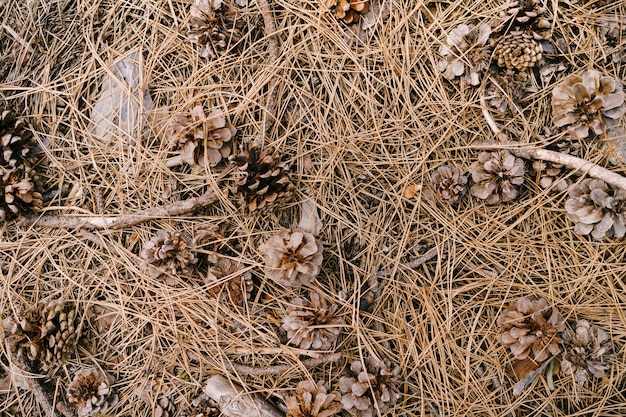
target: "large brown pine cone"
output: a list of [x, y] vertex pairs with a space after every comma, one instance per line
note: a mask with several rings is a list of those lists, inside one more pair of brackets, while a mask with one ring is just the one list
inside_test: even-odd
[[252, 274], [248, 271], [244, 271], [244, 265], [226, 258], [219, 258], [215, 264], [209, 268], [205, 284], [210, 285], [209, 292], [223, 301], [229, 301], [234, 304], [241, 305], [249, 298], [253, 287]]
[[501, 13], [501, 17], [505, 20], [502, 25], [505, 32], [514, 31], [527, 31], [531, 33], [535, 39], [548, 39], [552, 26], [552, 22], [545, 16], [546, 8], [542, 0], [512, 0], [509, 4], [506, 12]]
[[605, 130], [616, 125], [626, 111], [625, 96], [621, 83], [611, 77], [602, 75], [599, 71], [589, 70], [580, 75], [572, 74], [554, 87], [552, 94], [552, 103], [554, 123], [557, 127], [566, 127], [571, 131], [575, 133], [578, 138], [586, 138], [590, 133], [590, 129], [597, 135], [601, 135]]
[[156, 235], [144, 244], [139, 256], [145, 261], [144, 265], [149, 274], [153, 278], [163, 279], [169, 285], [176, 285], [176, 277], [189, 271], [198, 260], [194, 252], [195, 245], [191, 237], [186, 232], [169, 232], [165, 230], [158, 230]]
[[439, 52], [443, 58], [438, 63], [438, 68], [446, 79], [453, 80], [458, 77], [463, 77], [466, 83], [473, 86], [480, 85], [480, 75], [488, 68], [491, 51], [487, 42], [491, 33], [491, 27], [487, 24], [483, 24], [479, 26], [461, 24], [456, 28], [451, 30], [446, 40], [446, 44], [440, 47]]
[[613, 358], [610, 337], [604, 330], [594, 325], [590, 325], [588, 321], [584, 320], [577, 321], [575, 333], [568, 329], [564, 332], [562, 340], [564, 348], [561, 363], [561, 370], [567, 375], [573, 375], [576, 382], [580, 383], [584, 383], [592, 376], [602, 379], [604, 371], [609, 368], [608, 363]]
[[118, 395], [112, 391], [111, 385], [114, 383], [114, 378], [110, 375], [104, 373], [93, 368], [80, 369], [75, 375], [67, 390], [67, 397], [69, 405], [76, 410], [79, 417], [90, 416], [106, 413], [107, 410], [118, 402]]
[[221, 0], [195, 0], [195, 4], [192, 5], [190, 10], [191, 18], [190, 24], [191, 28], [187, 33], [189, 41], [202, 47], [200, 54], [201, 57], [214, 59], [226, 52], [242, 38], [242, 31], [244, 24], [242, 20], [238, 18], [237, 11], [223, 4]]
[[342, 395], [334, 391], [329, 393], [327, 388], [323, 381], [320, 381], [316, 384], [307, 380], [299, 383], [294, 395], [286, 397], [285, 402], [287, 409], [287, 413], [286, 417], [330, 417], [339, 414], [342, 408], [340, 400]]
[[470, 193], [476, 197], [485, 200], [487, 204], [496, 204], [500, 202], [507, 202], [516, 199], [519, 193], [518, 188], [524, 181], [525, 165], [523, 160], [514, 156], [507, 151], [498, 151], [494, 152], [481, 152], [478, 156], [478, 160], [470, 166], [469, 171], [472, 177], [473, 183], [470, 189]]
[[282, 328], [286, 330], [289, 339], [289, 343], [304, 349], [326, 350], [331, 348], [334, 342], [340, 334], [343, 323], [343, 319], [336, 315], [337, 307], [335, 304], [328, 306], [326, 299], [318, 293], [312, 291], [311, 296], [311, 303], [299, 298], [293, 299], [283, 320]]
[[626, 190], [619, 188], [613, 189], [600, 179], [587, 178], [572, 187], [569, 193], [569, 197], [565, 204], [565, 208], [569, 217], [575, 224], [575, 232], [582, 235], [589, 235], [598, 240], [608, 237], [622, 238], [626, 233]]
[[523, 32], [511, 32], [500, 39], [494, 47], [493, 58], [499, 67], [504, 67], [511, 70], [523, 71], [527, 68], [535, 67], [542, 58], [543, 49], [541, 44], [535, 40], [529, 35]]
[[550, 309], [548, 303], [542, 298], [531, 298], [523, 297], [512, 303], [504, 309], [496, 321], [500, 328], [500, 340], [504, 345], [509, 347], [516, 359], [523, 360], [529, 358], [538, 363], [544, 362], [553, 355], [557, 355], [560, 351], [558, 344], [560, 340], [560, 333], [565, 329], [565, 321], [555, 308]]

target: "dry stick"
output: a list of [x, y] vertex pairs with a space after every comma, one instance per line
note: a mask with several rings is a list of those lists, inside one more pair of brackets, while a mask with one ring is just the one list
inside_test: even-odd
[[[256, 367], [237, 364], [225, 363], [226, 367], [230, 370], [242, 374], [254, 376], [265, 376], [267, 375], [283, 373], [294, 367], [292, 365], [278, 365], [263, 367]], [[337, 362], [341, 357], [341, 353], [335, 353], [322, 356], [318, 358], [313, 358], [302, 360], [301, 362], [305, 367], [310, 368], [317, 366], [324, 363]]]
[[41, 227], [48, 227], [72, 229], [119, 229], [136, 225], [153, 219], [166, 218], [186, 214], [194, 211], [199, 208], [210, 205], [216, 202], [218, 198], [214, 191], [211, 190], [202, 195], [163, 206], [149, 208], [133, 214], [107, 217], [97, 216], [54, 216], [50, 215], [39, 217], [31, 217], [27, 219], [31, 224]]
[[[599, 179], [615, 187], [626, 190], [626, 178], [616, 173], [602, 167], [594, 163], [568, 154], [520, 144], [509, 141], [495, 142], [483, 142], [473, 145], [472, 148], [487, 149], [506, 149], [516, 156], [528, 159], [537, 159], [552, 162], [572, 169], [581, 171], [592, 177]], [[487, 122], [494, 134], [498, 137], [502, 137], [503, 133], [499, 128], [487, 109], [484, 96], [481, 93], [480, 101], [482, 112]]]

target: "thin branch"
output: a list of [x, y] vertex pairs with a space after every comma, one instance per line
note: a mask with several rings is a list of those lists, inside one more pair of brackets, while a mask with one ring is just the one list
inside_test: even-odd
[[190, 213], [202, 207], [208, 206], [216, 202], [218, 198], [214, 191], [211, 190], [200, 196], [194, 197], [167, 205], [158, 207], [152, 207], [133, 214], [106, 217], [100, 216], [60, 216], [46, 215], [39, 217], [31, 216], [26, 220], [35, 226], [71, 229], [120, 229], [136, 225], [150, 220], [177, 216]]

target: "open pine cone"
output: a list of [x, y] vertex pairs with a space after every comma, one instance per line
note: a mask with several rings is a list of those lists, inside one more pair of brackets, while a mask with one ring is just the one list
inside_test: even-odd
[[537, 91], [531, 86], [529, 76], [527, 72], [518, 72], [508, 69], [500, 73], [497, 73], [492, 76], [493, 81], [488, 83], [486, 91], [489, 101], [489, 105], [499, 112], [504, 113], [516, 106], [521, 107], [524, 100], [529, 94]]
[[204, 393], [202, 393], [191, 402], [190, 407], [181, 414], [181, 417], [218, 417], [222, 415], [218, 404]]
[[583, 383], [587, 381], [592, 376], [601, 379], [605, 370], [609, 368], [607, 362], [612, 359], [611, 350], [611, 341], [606, 331], [594, 325], [590, 325], [588, 321], [584, 320], [579, 320], [576, 325], [576, 329], [575, 333], [568, 329], [564, 332], [562, 341], [563, 341], [564, 350], [561, 362], [561, 370], [567, 375], [573, 375], [576, 382]]
[[172, 392], [170, 387], [161, 379], [157, 379], [153, 380], [146, 380], [135, 390], [135, 394], [149, 406], [152, 407], [152, 417], [174, 417], [176, 411], [176, 407], [171, 396]]
[[310, 303], [300, 298], [293, 299], [283, 320], [282, 328], [286, 330], [289, 339], [289, 343], [303, 349], [325, 350], [330, 349], [340, 333], [344, 320], [336, 315], [337, 305], [328, 306], [326, 299], [318, 293], [312, 291]]
[[443, 58], [438, 63], [438, 68], [446, 79], [453, 80], [458, 77], [462, 77], [469, 85], [476, 86], [480, 84], [480, 75], [489, 67], [489, 59], [491, 52], [487, 42], [491, 33], [491, 27], [487, 24], [483, 24], [479, 26], [461, 24], [450, 32], [446, 40], [446, 44], [440, 46], [439, 53]]
[[21, 119], [17, 119], [11, 111], [0, 109], [0, 222], [14, 219], [22, 214], [37, 211], [42, 205], [42, 197], [37, 176], [31, 167], [36, 163], [33, 150], [37, 145], [32, 134], [27, 128], [26, 122]]
[[446, 165], [438, 168], [431, 176], [433, 187], [436, 195], [444, 202], [451, 204], [456, 204], [467, 191], [467, 183], [468, 179], [464, 174], [462, 169], [451, 165]]
[[366, 14], [369, 10], [369, 0], [326, 0], [326, 9], [331, 9], [334, 13], [337, 19], [341, 20], [347, 24], [357, 23], [360, 19], [361, 15]]
[[195, 105], [191, 111], [191, 120], [178, 113], [170, 123], [173, 133], [171, 140], [173, 144], [180, 148], [182, 160], [191, 165], [197, 164], [204, 167], [208, 166], [213, 167], [220, 163], [224, 158], [228, 158], [232, 151], [232, 140], [237, 131], [225, 118], [223, 112], [218, 109], [212, 110], [206, 117], [201, 105]]
[[59, 300], [54, 300], [46, 303], [43, 302], [15, 318], [8, 317], [3, 320], [3, 327], [12, 348], [18, 356], [28, 358], [35, 369], [41, 370], [45, 372], [53, 372], [64, 363], [73, 351], [80, 336], [80, 332], [77, 319], [76, 309], [72, 304]]
[[[215, 264], [209, 268], [205, 284], [210, 285], [209, 292], [224, 301], [229, 301], [234, 304], [241, 305], [248, 299], [253, 288], [252, 276], [249, 271], [243, 271], [244, 265], [226, 258], [219, 258]], [[225, 278], [229, 281], [223, 282]]]
[[387, 412], [391, 406], [395, 405], [400, 397], [399, 387], [401, 380], [399, 373], [399, 366], [392, 367], [388, 359], [381, 361], [370, 357], [366, 359], [365, 368], [361, 361], [357, 360], [352, 363], [350, 368], [354, 376], [342, 376], [339, 381], [339, 388], [342, 395], [341, 401], [344, 410], [357, 417], [372, 417], [375, 413], [374, 399], [381, 413]]
[[266, 241], [259, 249], [263, 253], [265, 262], [265, 273], [267, 277], [280, 284], [287, 287], [298, 287], [302, 285], [311, 283], [318, 274], [323, 259], [322, 244], [316, 241], [313, 235], [300, 229], [281, 231]]
[[307, 380], [299, 383], [296, 390], [295, 395], [285, 397], [285, 404], [287, 408], [287, 412], [286, 417], [330, 417], [339, 414], [342, 408], [340, 400], [342, 395], [334, 391], [329, 393], [326, 385], [321, 380], [316, 384]]
[[504, 309], [496, 321], [500, 328], [500, 340], [504, 345], [509, 347], [516, 359], [523, 360], [529, 358], [540, 364], [560, 352], [558, 344], [561, 339], [559, 335], [565, 329], [565, 321], [555, 308], [550, 309], [548, 303], [542, 298], [531, 298], [523, 297], [510, 304], [508, 308]]
[[226, 52], [242, 38], [242, 29], [244, 25], [242, 20], [238, 20], [237, 11], [222, 4], [222, 0], [196, 0], [190, 9], [191, 19], [190, 23], [191, 29], [187, 34], [189, 41], [202, 47], [200, 55], [203, 59], [209, 57], [213, 59]]
[[573, 186], [569, 193], [569, 197], [565, 204], [565, 208], [569, 217], [575, 224], [574, 232], [583, 235], [589, 235], [598, 240], [608, 237], [622, 238], [626, 233], [626, 190], [619, 188], [614, 190], [603, 181], [598, 179], [588, 178]]
[[543, 49], [541, 44], [532, 38], [532, 36], [522, 32], [511, 32], [500, 39], [495, 46], [493, 53], [494, 60], [499, 67], [504, 67], [511, 70], [523, 71], [527, 68], [535, 67], [542, 58]]
[[165, 230], [158, 230], [156, 235], [144, 244], [140, 257], [145, 261], [144, 266], [151, 277], [164, 279], [168, 285], [176, 285], [176, 281], [174, 277], [189, 271], [192, 265], [196, 264], [198, 260], [193, 251], [195, 246], [190, 236], [184, 232], [169, 232]]
[[67, 390], [67, 397], [70, 407], [76, 409], [79, 417], [90, 416], [106, 413], [108, 409], [116, 404], [118, 400], [118, 395], [112, 391], [111, 385], [115, 382], [112, 376], [99, 371], [93, 368], [79, 370], [75, 375]]
[[519, 194], [518, 188], [524, 181], [525, 166], [523, 160], [514, 156], [507, 151], [497, 151], [495, 152], [481, 152], [478, 156], [478, 160], [471, 165], [469, 169], [474, 184], [470, 187], [470, 193], [476, 197], [485, 200], [487, 204], [496, 204], [500, 202], [507, 202], [515, 199]]
[[552, 23], [545, 16], [546, 9], [541, 0], [512, 0], [509, 4], [506, 12], [501, 13], [501, 17], [505, 20], [503, 24], [505, 32], [514, 31], [526, 31], [532, 33], [533, 37], [538, 40], [549, 38], [549, 32], [552, 27]]
[[596, 135], [600, 135], [607, 129], [616, 125], [621, 117], [626, 113], [625, 95], [623, 91], [622, 84], [611, 77], [602, 75], [599, 71], [589, 70], [580, 75], [572, 74], [554, 87], [552, 94], [552, 103], [554, 122], [555, 126], [560, 127], [567, 126], [569, 130], [575, 133], [578, 138], [585, 138], [589, 136], [591, 129]]
[[237, 191], [245, 196], [246, 203], [250, 212], [268, 207], [287, 195], [290, 192], [292, 185], [289, 178], [289, 167], [286, 163], [275, 158], [269, 154], [261, 151], [253, 147], [239, 155], [230, 158], [232, 161], [239, 166], [240, 170], [244, 172], [245, 176], [238, 187]]

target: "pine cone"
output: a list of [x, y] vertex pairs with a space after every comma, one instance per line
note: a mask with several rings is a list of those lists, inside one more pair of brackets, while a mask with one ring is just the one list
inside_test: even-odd
[[191, 30], [187, 32], [188, 39], [192, 43], [201, 45], [202, 48], [200, 54], [203, 59], [209, 57], [213, 59], [226, 52], [235, 44], [241, 40], [242, 36], [243, 21], [238, 18], [236, 10], [230, 8], [223, 4], [221, 0], [195, 0], [195, 4], [192, 5], [190, 10], [191, 18], [190, 26]]
[[521, 158], [517, 158], [507, 151], [498, 151], [494, 152], [481, 152], [478, 156], [478, 160], [471, 165], [469, 169], [474, 184], [470, 187], [470, 193], [476, 197], [485, 200], [487, 204], [496, 204], [500, 202], [506, 202], [514, 200], [518, 195], [518, 186], [523, 183], [525, 170], [524, 162]]
[[283, 319], [282, 328], [287, 331], [287, 335], [289, 339], [289, 343], [303, 349], [326, 350], [330, 349], [340, 333], [344, 320], [336, 316], [337, 305], [328, 306], [326, 299], [318, 293], [311, 291], [311, 301], [310, 303], [300, 298], [296, 298], [291, 301], [291, 305], [287, 309], [287, 313]]
[[[215, 264], [209, 268], [205, 284], [210, 285], [209, 292], [223, 301], [229, 301], [234, 304], [241, 305], [248, 299], [253, 288], [252, 276], [249, 271], [242, 271], [245, 267], [237, 262], [224, 258], [220, 258]], [[227, 282], [223, 282], [226, 278]]]
[[626, 233], [626, 190], [619, 188], [614, 190], [601, 180], [588, 178], [571, 188], [568, 199], [564, 205], [569, 218], [575, 223], [574, 232], [583, 235], [589, 235], [598, 240], [608, 237], [622, 238]]
[[601, 20], [599, 25], [597, 27], [597, 31], [599, 40], [603, 46], [605, 55], [609, 58], [611, 62], [615, 64], [626, 63], [626, 44], [621, 40], [626, 38], [626, 24], [620, 23], [616, 21], [606, 20]]
[[263, 209], [275, 203], [290, 192], [292, 185], [289, 179], [289, 168], [287, 164], [255, 148], [251, 148], [240, 155], [231, 158], [232, 161], [239, 166], [241, 170], [245, 172], [246, 176], [240, 184], [237, 191], [244, 194], [247, 206], [250, 212]]
[[552, 104], [554, 121], [555, 126], [560, 127], [568, 126], [569, 130], [575, 133], [578, 138], [584, 138], [588, 136], [591, 128], [596, 135], [601, 135], [605, 130], [616, 125], [621, 117], [626, 113], [625, 95], [621, 84], [611, 77], [602, 75], [598, 70], [588, 70], [580, 76], [574, 74], [567, 77], [553, 88]]
[[171, 389], [160, 378], [155, 380], [148, 380], [143, 383], [135, 390], [135, 394], [148, 405], [153, 408], [152, 417], [174, 417], [176, 409], [175, 405], [171, 396]]
[[468, 179], [460, 168], [450, 165], [446, 165], [438, 168], [431, 176], [431, 178], [436, 195], [443, 201], [449, 204], [456, 204], [467, 191], [467, 183]]
[[575, 333], [569, 330], [565, 331], [563, 335], [563, 342], [564, 350], [561, 362], [561, 369], [567, 375], [574, 375], [574, 380], [579, 383], [583, 383], [589, 380], [590, 375], [601, 379], [605, 370], [609, 368], [607, 362], [612, 359], [611, 350], [611, 341], [607, 333], [602, 329], [594, 325], [590, 325], [588, 321], [584, 320], [579, 320], [576, 325], [576, 329]]
[[341, 20], [347, 24], [351, 24], [356, 23], [360, 20], [360, 16], [366, 14], [369, 10], [369, 0], [326, 0], [326, 9], [334, 9], [333, 11], [337, 19]]
[[446, 45], [441, 45], [439, 52], [444, 58], [438, 62], [438, 68], [443, 74], [445, 78], [451, 81], [458, 77], [462, 77], [469, 85], [476, 86], [480, 84], [480, 74], [488, 68], [489, 64], [490, 50], [487, 42], [491, 33], [491, 27], [487, 24], [483, 24], [479, 27], [472, 25], [461, 24], [450, 32], [446, 40]]
[[502, 24], [507, 32], [511, 30], [516, 31], [528, 31], [532, 33], [534, 38], [538, 40], [549, 38], [549, 32], [552, 27], [552, 23], [545, 17], [546, 8], [541, 4], [540, 0], [512, 0], [509, 5], [507, 11], [502, 13], [501, 16], [506, 21]]
[[498, 73], [493, 76], [493, 82], [489, 83], [486, 91], [489, 98], [489, 104], [500, 113], [504, 113], [514, 106], [523, 107], [521, 104], [529, 94], [536, 91], [530, 84], [530, 79], [527, 72], [516, 72], [508, 69], [503, 73]]
[[197, 164], [203, 167], [213, 167], [220, 163], [224, 158], [228, 158], [232, 152], [232, 140], [238, 130], [227, 122], [221, 110], [214, 109], [206, 117], [201, 105], [195, 105], [191, 112], [191, 120], [183, 115], [177, 114], [170, 123], [173, 133], [171, 142], [181, 149], [182, 160], [191, 165]]
[[387, 412], [391, 406], [395, 405], [400, 397], [399, 386], [401, 382], [399, 374], [399, 366], [392, 368], [388, 360], [380, 361], [371, 357], [366, 359], [366, 368], [363, 367], [363, 363], [358, 360], [353, 362], [350, 368], [355, 377], [342, 376], [339, 381], [339, 386], [342, 396], [341, 401], [344, 410], [357, 417], [372, 417], [374, 413], [374, 399], [381, 413]]
[[182, 413], [181, 417], [217, 417], [221, 416], [221, 412], [218, 404], [204, 393], [202, 393], [192, 401], [189, 408]]
[[330, 417], [340, 413], [342, 406], [340, 401], [341, 395], [335, 391], [328, 393], [328, 389], [322, 380], [315, 384], [307, 380], [299, 383], [296, 390], [295, 395], [286, 397], [285, 402], [287, 409], [286, 417]]
[[0, 221], [9, 221], [23, 214], [35, 211], [42, 207], [42, 197], [37, 176], [31, 167], [36, 163], [33, 150], [37, 145], [32, 134], [27, 128], [26, 122], [21, 119], [16, 119], [13, 113], [7, 110], [0, 110], [0, 207]]
[[195, 245], [189, 235], [184, 232], [168, 232], [164, 230], [158, 230], [156, 235], [144, 244], [140, 257], [145, 260], [144, 266], [151, 277], [164, 279], [168, 285], [176, 285], [176, 281], [174, 277], [189, 271], [192, 265], [196, 264], [198, 260], [193, 252]]
[[323, 259], [322, 244], [316, 241], [313, 235], [300, 229], [284, 230], [267, 240], [259, 249], [264, 254], [265, 268], [265, 273], [267, 277], [280, 284], [287, 287], [298, 287], [302, 285], [311, 283], [318, 274]]
[[109, 375], [92, 368], [79, 370], [75, 375], [67, 390], [67, 397], [69, 405], [77, 411], [78, 417], [91, 416], [104, 413], [118, 402], [118, 395], [112, 391], [111, 386], [114, 382], [114, 378]]
[[559, 335], [565, 328], [565, 321], [554, 307], [550, 313], [548, 303], [542, 298], [531, 298], [523, 297], [514, 302], [498, 317], [497, 322], [500, 327], [500, 340], [504, 345], [509, 347], [516, 359], [523, 360], [529, 357], [540, 364], [561, 351], [558, 346], [560, 339]]
[[505, 67], [512, 70], [523, 71], [527, 68], [535, 67], [541, 59], [543, 50], [542, 45], [527, 34], [523, 32], [511, 32], [500, 39], [494, 48], [493, 55], [494, 59], [499, 67]]
[[11, 345], [19, 357], [28, 357], [35, 369], [39, 369], [45, 372], [52, 373], [63, 364], [73, 351], [80, 336], [76, 311], [73, 305], [59, 300], [55, 300], [48, 303], [39, 303], [36, 307], [25, 312], [15, 319], [10, 317], [3, 320], [3, 326], [6, 332], [10, 334]]

